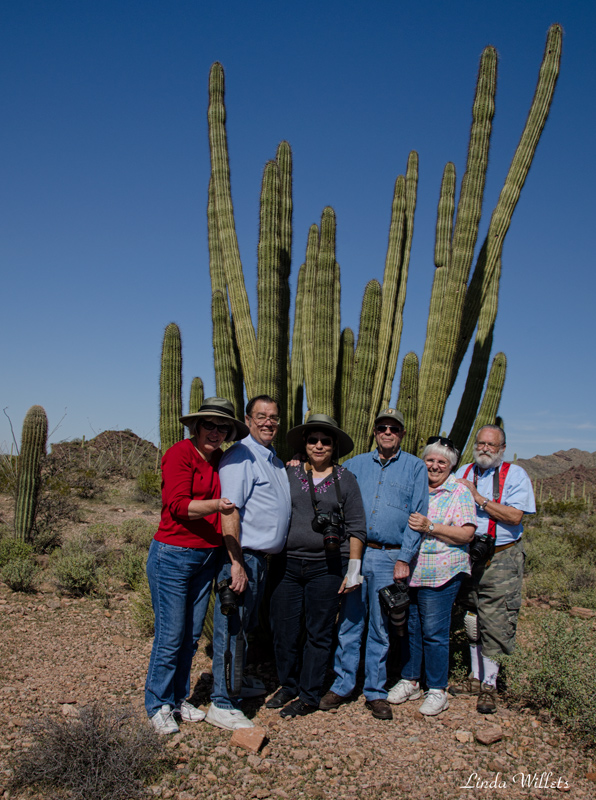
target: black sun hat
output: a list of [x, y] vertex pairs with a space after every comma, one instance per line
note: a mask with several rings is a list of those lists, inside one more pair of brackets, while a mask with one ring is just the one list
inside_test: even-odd
[[235, 418], [235, 414], [233, 404], [225, 398], [213, 397], [205, 399], [198, 412], [191, 413], [180, 417], [180, 421], [186, 426], [191, 426], [194, 422], [203, 417], [211, 417], [220, 418], [232, 423], [232, 429], [225, 441], [236, 441], [245, 438], [249, 433], [249, 428], [245, 423]]
[[350, 436], [342, 430], [334, 419], [325, 414], [314, 414], [309, 417], [306, 423], [295, 427], [288, 431], [286, 436], [286, 440], [290, 446], [296, 452], [305, 452], [305, 439], [309, 431], [315, 430], [328, 432], [337, 442], [336, 450], [338, 458], [346, 455], [352, 451], [354, 447], [354, 443]]

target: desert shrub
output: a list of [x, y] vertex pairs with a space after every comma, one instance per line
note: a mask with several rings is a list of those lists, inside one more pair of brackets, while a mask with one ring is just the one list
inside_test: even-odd
[[60, 591], [75, 596], [81, 596], [92, 593], [98, 585], [100, 576], [99, 570], [107, 555], [107, 551], [104, 545], [87, 541], [83, 536], [78, 536], [66, 542], [62, 548], [53, 552], [51, 558], [51, 564], [55, 582]]
[[146, 575], [144, 575], [134, 595], [131, 600], [131, 612], [133, 620], [142, 635], [149, 637], [154, 636], [154, 616], [149, 585]]
[[81, 522], [80, 510], [71, 497], [58, 492], [44, 491], [40, 496], [33, 531], [33, 542], [36, 552], [50, 552], [60, 545], [61, 538], [61, 531], [67, 521]]
[[14, 591], [25, 592], [34, 592], [36, 579], [39, 568], [37, 564], [30, 558], [17, 558], [9, 561], [0, 572], [1, 579], [5, 583]]
[[141, 472], [137, 478], [136, 483], [136, 488], [135, 497], [142, 502], [147, 502], [161, 499], [161, 473], [150, 470]]
[[28, 543], [22, 541], [11, 536], [3, 536], [0, 540], [0, 569], [4, 568], [9, 562], [16, 560], [29, 559], [33, 554], [33, 547]]
[[115, 564], [115, 572], [124, 582], [128, 588], [135, 590], [139, 587], [143, 580], [147, 558], [146, 554], [133, 545], [129, 545], [123, 549]]
[[155, 534], [156, 530], [155, 524], [146, 520], [138, 518], [124, 521], [120, 528], [120, 533], [124, 541], [144, 550], [147, 551]]
[[16, 489], [17, 467], [17, 457], [15, 456], [0, 452], [0, 493], [2, 493], [14, 496]]
[[80, 530], [79, 534], [82, 540], [89, 544], [92, 547], [104, 547], [108, 538], [117, 534], [118, 530], [118, 525], [107, 523], [94, 523]]
[[550, 612], [526, 626], [525, 635], [519, 639], [517, 648], [513, 655], [505, 659], [508, 693], [514, 700], [536, 708], [548, 708], [562, 724], [582, 738], [593, 743], [596, 736], [596, 697], [593, 684], [593, 656], [596, 646], [596, 635], [591, 629], [591, 623], [568, 618], [564, 613]]
[[71, 800], [126, 800], [143, 796], [143, 783], [161, 772], [170, 764], [163, 744], [145, 721], [139, 720], [130, 709], [102, 709], [98, 704], [82, 708], [79, 718], [68, 720], [48, 718], [35, 722], [32, 727], [33, 745], [16, 756], [13, 783], [16, 788], [30, 786], [67, 792]]

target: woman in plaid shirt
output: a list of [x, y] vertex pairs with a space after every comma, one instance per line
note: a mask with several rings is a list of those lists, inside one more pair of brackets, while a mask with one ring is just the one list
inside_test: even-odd
[[430, 495], [428, 517], [415, 512], [409, 516], [409, 526], [423, 534], [419, 552], [410, 579], [410, 603], [408, 621], [408, 635], [402, 646], [402, 679], [389, 691], [388, 701], [395, 704], [420, 698], [422, 694], [419, 681], [421, 676], [422, 658], [424, 654], [425, 677], [428, 690], [419, 711], [426, 715], [436, 715], [449, 707], [447, 689], [448, 680], [449, 638], [452, 608], [464, 575], [471, 574], [468, 543], [472, 541], [477, 524], [475, 505], [471, 492], [453, 477], [452, 473], [460, 457], [451, 440], [441, 437], [430, 437], [422, 456], [428, 470]]

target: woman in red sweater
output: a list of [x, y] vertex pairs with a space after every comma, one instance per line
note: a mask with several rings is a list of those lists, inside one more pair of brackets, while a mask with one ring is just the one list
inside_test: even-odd
[[196, 651], [208, 604], [212, 580], [217, 564], [218, 550], [222, 542], [220, 514], [230, 514], [236, 507], [226, 498], [222, 498], [217, 469], [222, 452], [220, 448], [222, 442], [243, 439], [248, 433], [248, 426], [235, 418], [233, 405], [223, 398], [207, 398], [198, 412], [180, 418], [193, 435], [168, 449], [162, 459], [162, 509], [160, 525], [149, 550], [147, 570], [155, 618], [155, 635], [145, 688], [145, 708], [157, 733], [166, 734], [178, 732], [177, 718], [187, 721], [201, 721], [205, 713], [188, 703], [192, 659]]

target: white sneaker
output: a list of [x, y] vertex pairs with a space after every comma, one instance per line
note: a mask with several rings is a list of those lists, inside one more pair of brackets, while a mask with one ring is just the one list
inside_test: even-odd
[[417, 681], [414, 685], [409, 679], [401, 679], [389, 692], [387, 698], [388, 701], [393, 704], [400, 704], [408, 700], [415, 700], [420, 698], [422, 694], [419, 683]]
[[429, 689], [422, 705], [419, 709], [420, 713], [430, 716], [436, 715], [447, 709], [449, 706], [449, 697], [446, 691], [439, 689]]
[[266, 695], [267, 691], [264, 683], [259, 679], [250, 675], [243, 676], [240, 697], [247, 699]]
[[174, 714], [179, 715], [184, 722], [199, 722], [205, 719], [205, 712], [189, 703], [189, 702], [185, 700], [181, 702], [179, 707], [174, 710]]
[[149, 719], [156, 732], [161, 735], [165, 735], [177, 733], [179, 732], [179, 727], [174, 718], [173, 714], [173, 710], [168, 704], [164, 704], [156, 714]]
[[254, 727], [254, 723], [250, 720], [238, 709], [223, 709], [216, 707], [212, 702], [206, 716], [205, 721], [217, 727], [229, 730], [235, 730], [241, 728], [250, 728]]

